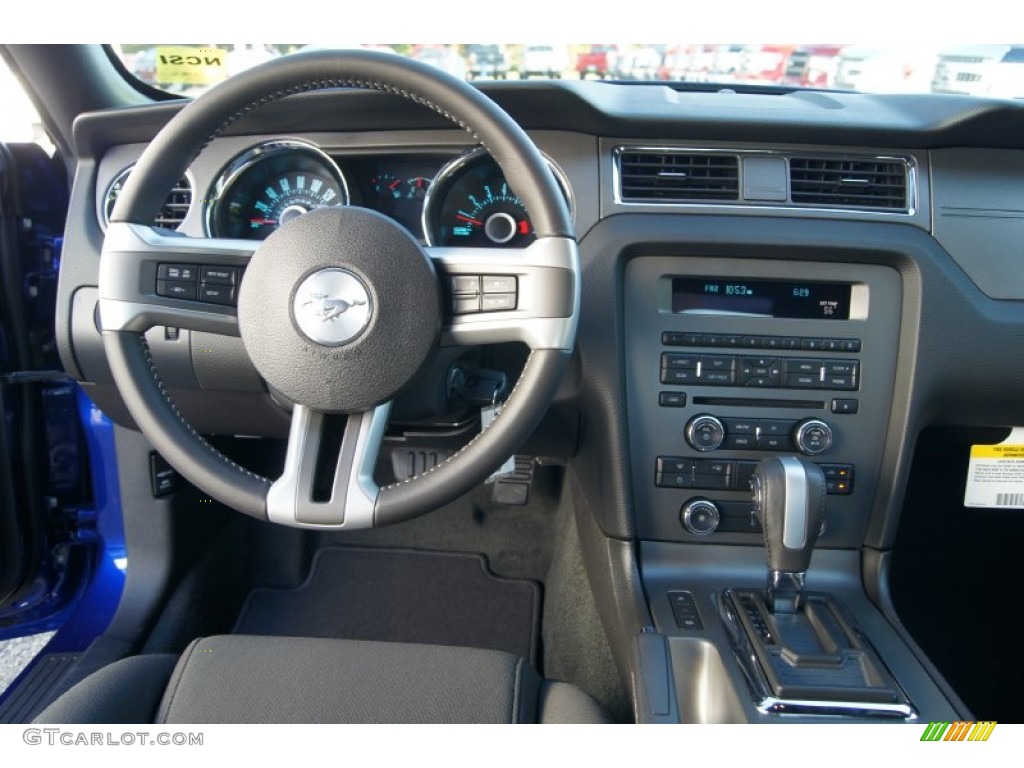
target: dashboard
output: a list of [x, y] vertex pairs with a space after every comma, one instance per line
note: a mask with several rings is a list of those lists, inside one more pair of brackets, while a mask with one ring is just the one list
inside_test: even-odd
[[[573, 464], [598, 497], [597, 521], [608, 536], [683, 542], [755, 543], [743, 490], [752, 462], [777, 450], [801, 450], [830, 472], [833, 509], [822, 542], [837, 547], [890, 543], [916, 433], [935, 420], [1000, 425], [1016, 417], [1016, 367], [1006, 363], [1022, 345], [1024, 273], [1015, 267], [1024, 215], [1024, 148], [1018, 147], [1022, 108], [1010, 103], [817, 93], [771, 94], [680, 93], [665, 87], [596, 83], [494, 84], [485, 89], [531, 132], [571, 204], [584, 272], [577, 364], [558, 401], [577, 415]], [[399, 222], [428, 246], [523, 246], [532, 236], [528, 215], [487, 154], [438, 118], [383, 94], [329, 91], [296, 97], [241, 121], [203, 150], [168, 199], [165, 224], [187, 235], [264, 239], [284, 220], [320, 205], [366, 206]], [[68, 366], [109, 412], [128, 422], [109, 377], [94, 316], [99, 252], [111, 202], [143, 148], [179, 105], [84, 114], [75, 125], [80, 157], [61, 279], [60, 342]], [[289, 423], [233, 337], [156, 328], [148, 335], [154, 358], [183, 409], [202, 430], [218, 433], [283, 436]]]

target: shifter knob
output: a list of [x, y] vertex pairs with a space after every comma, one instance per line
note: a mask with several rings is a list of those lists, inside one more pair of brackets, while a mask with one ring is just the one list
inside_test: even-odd
[[786, 610], [785, 602], [776, 598], [776, 588], [785, 579], [797, 586], [790, 610], [798, 607], [803, 577], [810, 564], [812, 551], [824, 519], [826, 484], [823, 472], [817, 465], [801, 457], [788, 455], [767, 458], [758, 463], [751, 481], [753, 496], [754, 513], [762, 525], [770, 574], [769, 589], [769, 604], [775, 603], [775, 610]]

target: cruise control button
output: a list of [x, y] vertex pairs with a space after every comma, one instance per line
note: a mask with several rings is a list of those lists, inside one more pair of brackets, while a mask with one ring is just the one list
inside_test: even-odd
[[484, 275], [481, 280], [484, 294], [493, 294], [515, 293], [517, 290], [517, 279], [515, 276], [493, 275]]
[[486, 294], [482, 296], [481, 303], [481, 311], [486, 312], [513, 310], [516, 308], [517, 296], [513, 293], [507, 293], [503, 294]]
[[189, 282], [170, 280], [158, 280], [156, 293], [159, 296], [190, 300], [195, 300], [197, 297], [197, 284], [194, 282]]

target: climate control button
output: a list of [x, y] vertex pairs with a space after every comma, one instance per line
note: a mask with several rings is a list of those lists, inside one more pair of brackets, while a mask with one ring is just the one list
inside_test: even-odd
[[707, 414], [703, 414], [693, 417], [687, 424], [685, 430], [685, 437], [688, 444], [697, 451], [705, 452], [715, 450], [723, 445], [726, 435], [726, 430], [722, 423], [717, 417]]
[[718, 527], [721, 517], [718, 507], [711, 500], [698, 498], [691, 500], [684, 505], [680, 512], [680, 519], [686, 530], [692, 534], [702, 536], [713, 533]]
[[827, 423], [819, 419], [807, 419], [799, 422], [793, 434], [793, 440], [798, 450], [805, 455], [817, 455], [823, 453], [831, 447], [833, 440], [833, 431]]

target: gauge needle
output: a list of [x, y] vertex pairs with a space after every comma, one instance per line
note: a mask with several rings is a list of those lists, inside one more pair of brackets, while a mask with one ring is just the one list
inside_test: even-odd
[[274, 219], [261, 218], [251, 218], [251, 224], [257, 224], [268, 225], [277, 223]]
[[394, 191], [401, 181], [400, 179], [396, 179], [394, 182], [388, 185], [388, 189]]
[[477, 226], [482, 226], [482, 222], [478, 220], [469, 217], [462, 214], [456, 214], [455, 218]]

